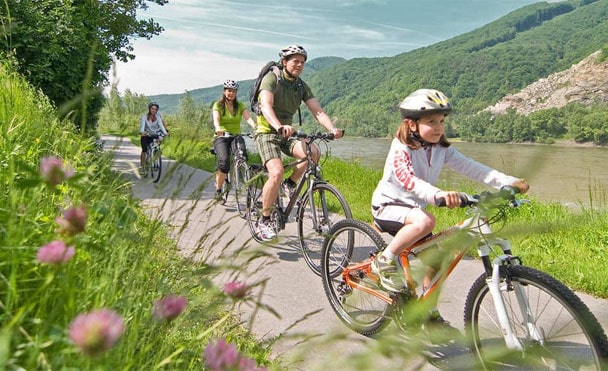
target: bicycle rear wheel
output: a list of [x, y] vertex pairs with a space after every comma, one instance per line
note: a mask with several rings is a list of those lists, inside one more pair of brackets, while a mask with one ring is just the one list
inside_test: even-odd
[[157, 150], [152, 153], [151, 175], [154, 183], [156, 183], [159, 181], [162, 171], [162, 157], [160, 149]]
[[234, 161], [233, 173], [234, 171], [233, 181], [233, 185], [237, 210], [239, 214], [242, 218], [246, 218], [246, 211], [247, 207], [246, 198], [247, 189], [246, 185], [249, 178], [249, 168], [246, 162], [240, 160]]
[[348, 204], [344, 197], [336, 188], [329, 184], [325, 183], [314, 183], [311, 194], [305, 193], [298, 208], [297, 220], [298, 226], [298, 235], [301, 249], [304, 259], [308, 265], [316, 274], [320, 274], [321, 270], [321, 251], [327, 233], [334, 224], [340, 220], [348, 218], [352, 218], [352, 213]]
[[[489, 291], [484, 274], [476, 280], [467, 296], [464, 319], [465, 328], [472, 350], [484, 367], [492, 369], [499, 367], [514, 367], [528, 369], [544, 369], [595, 370], [604, 369], [608, 364], [608, 342], [600, 324], [584, 303], [567, 287], [547, 274], [526, 266], [516, 265], [508, 265], [500, 268], [501, 286], [501, 293], [513, 331], [524, 348], [523, 352], [506, 349], [502, 330], [499, 326], [493, 298]], [[519, 288], [527, 301], [532, 321], [529, 321], [520, 308], [520, 302], [516, 294]], [[544, 339], [534, 340], [529, 327], [533, 328]], [[528, 321], [534, 324], [528, 326]]]
[[350, 286], [346, 281], [345, 274], [354, 282], [367, 288], [388, 294], [380, 289], [378, 278], [371, 273], [370, 258], [370, 253], [375, 253], [384, 249], [386, 245], [381, 236], [367, 224], [353, 219], [345, 219], [335, 223], [327, 235], [322, 250], [321, 276], [324, 290], [333, 310], [344, 324], [358, 333], [368, 336], [378, 333], [389, 323], [389, 318], [395, 307], [374, 295], [359, 288]]

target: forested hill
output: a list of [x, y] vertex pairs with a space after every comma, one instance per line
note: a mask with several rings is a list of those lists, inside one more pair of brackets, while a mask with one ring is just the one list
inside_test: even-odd
[[393, 124], [400, 119], [396, 107], [407, 93], [422, 87], [432, 87], [442, 90], [451, 97], [459, 113], [474, 113], [494, 104], [507, 94], [516, 92], [533, 82], [558, 71], [564, 70], [596, 51], [607, 45], [608, 25], [608, 0], [596, 1], [568, 1], [556, 3], [540, 3], [521, 8], [496, 21], [478, 29], [443, 42], [389, 58], [355, 59], [318, 72], [309, 81], [314, 88], [316, 95], [330, 114], [353, 135], [385, 136], [393, 132]]
[[[390, 135], [400, 120], [396, 106], [409, 92], [422, 87], [430, 87], [442, 90], [450, 96], [457, 109], [457, 115], [473, 114], [493, 105], [506, 95], [515, 93], [530, 84], [553, 73], [567, 69], [592, 53], [603, 48], [608, 48], [608, 0], [578, 0], [548, 3], [538, 3], [521, 8], [487, 25], [470, 32], [442, 42], [391, 57], [375, 58], [359, 58], [346, 61], [334, 60], [305, 78], [332, 118], [351, 135], [378, 137]], [[220, 96], [220, 90], [218, 86], [215, 91], [207, 89], [200, 90], [213, 92], [205, 102], [210, 102]], [[243, 83], [243, 100], [250, 85]], [[305, 122], [313, 122], [309, 115], [304, 115]], [[174, 95], [175, 103], [180, 95]]]

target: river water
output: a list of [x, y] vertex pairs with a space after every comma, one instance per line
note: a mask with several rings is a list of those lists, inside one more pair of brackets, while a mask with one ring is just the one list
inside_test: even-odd
[[[530, 193], [533, 197], [542, 201], [554, 201], [570, 205], [585, 204], [583, 205], [608, 206], [608, 148], [551, 145], [496, 144], [456, 142], [452, 144], [464, 154], [489, 166], [513, 176], [525, 178], [530, 184]], [[366, 167], [382, 170], [387, 152], [390, 146], [390, 139], [374, 139], [346, 137], [328, 144], [332, 155], [344, 160], [357, 162]], [[458, 182], [463, 181], [463, 177], [445, 168], [442, 179], [457, 187]]]

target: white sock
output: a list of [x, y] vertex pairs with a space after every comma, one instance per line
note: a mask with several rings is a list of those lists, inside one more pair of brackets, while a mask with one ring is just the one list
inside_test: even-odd
[[389, 262], [395, 258], [395, 256], [389, 249], [385, 249], [382, 254], [381, 257], [382, 257], [388, 262]]

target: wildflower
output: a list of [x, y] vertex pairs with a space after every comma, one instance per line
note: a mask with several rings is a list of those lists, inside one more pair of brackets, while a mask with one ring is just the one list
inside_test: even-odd
[[203, 356], [210, 369], [214, 371], [232, 370], [245, 371], [262, 371], [267, 369], [265, 368], [257, 368], [254, 360], [240, 355], [234, 344], [228, 344], [222, 338], [214, 343], [212, 342], [208, 344], [204, 351]]
[[84, 232], [86, 224], [87, 218], [86, 208], [82, 205], [79, 207], [72, 207], [62, 212], [63, 215], [56, 218], [56, 222], [59, 226], [56, 232], [63, 235], [72, 236], [82, 232]]
[[227, 344], [222, 338], [213, 343], [209, 343], [204, 351], [204, 357], [211, 370], [216, 371], [227, 369], [235, 366], [238, 364], [240, 356], [234, 344]]
[[55, 240], [43, 246], [38, 250], [37, 255], [37, 259], [40, 263], [49, 264], [55, 264], [64, 263], [68, 261], [72, 258], [75, 253], [75, 248], [72, 246], [67, 246], [64, 242], [59, 240]]
[[183, 312], [187, 305], [187, 299], [183, 296], [179, 296], [171, 295], [159, 300], [154, 301], [153, 309], [152, 314], [155, 319], [160, 320], [165, 320], [170, 321], [176, 318]]
[[49, 185], [54, 186], [59, 184], [74, 175], [73, 169], [65, 167], [62, 159], [55, 156], [48, 156], [50, 157], [45, 157], [40, 160], [40, 173]]
[[245, 283], [240, 281], [234, 281], [224, 284], [224, 292], [226, 295], [236, 299], [240, 299], [245, 297], [249, 289]]
[[120, 338], [124, 331], [124, 324], [122, 318], [115, 311], [108, 309], [100, 309], [100, 310], [78, 315], [72, 322], [69, 329], [69, 335], [74, 344], [84, 353], [91, 356], [97, 355], [112, 348]]

